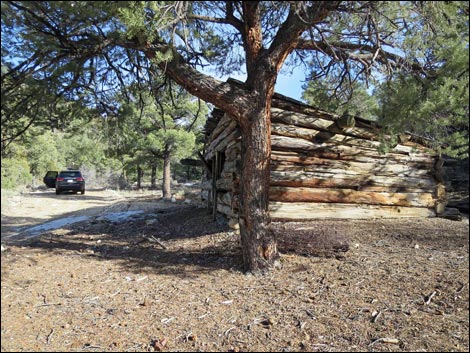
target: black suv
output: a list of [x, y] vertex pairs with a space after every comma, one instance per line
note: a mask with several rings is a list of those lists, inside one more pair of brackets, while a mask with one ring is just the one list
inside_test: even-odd
[[52, 171], [49, 171], [44, 178], [44, 183], [49, 187], [55, 187], [56, 191], [56, 194], [60, 194], [63, 191], [72, 191], [76, 194], [79, 190], [83, 194], [85, 194], [85, 181], [80, 171], [76, 170], [69, 170], [65, 171], [56, 172]]

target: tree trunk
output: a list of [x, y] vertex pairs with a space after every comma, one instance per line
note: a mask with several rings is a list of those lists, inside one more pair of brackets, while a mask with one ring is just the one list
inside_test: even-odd
[[156, 189], [156, 173], [157, 169], [156, 165], [152, 165], [151, 170], [151, 189]]
[[167, 200], [171, 198], [171, 157], [169, 149], [166, 147], [164, 152], [163, 159], [163, 177], [162, 190], [163, 198]]
[[269, 195], [270, 163], [270, 137], [271, 123], [267, 108], [262, 108], [250, 112], [250, 123], [243, 127], [242, 150], [242, 158], [243, 164], [240, 188], [240, 202], [239, 221], [244, 264], [245, 270], [255, 273], [262, 273], [272, 267], [279, 255], [274, 234], [270, 229], [270, 219], [268, 211]]
[[139, 165], [137, 168], [137, 189], [141, 189], [142, 182], [143, 176], [143, 171], [141, 167]]

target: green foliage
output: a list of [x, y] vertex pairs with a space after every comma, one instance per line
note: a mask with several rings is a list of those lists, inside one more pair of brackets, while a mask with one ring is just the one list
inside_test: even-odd
[[46, 131], [42, 135], [34, 136], [28, 140], [26, 144], [27, 148], [27, 156], [30, 166], [31, 174], [42, 179], [48, 170], [56, 170], [63, 169], [65, 165], [63, 152], [59, 150], [57, 144], [58, 135], [51, 132], [52, 131]]
[[[429, 21], [433, 20], [432, 42], [427, 38], [429, 44], [425, 59], [435, 68], [432, 75], [423, 77], [396, 75], [392, 81], [383, 84], [378, 88], [377, 93], [380, 103], [379, 115], [381, 124], [385, 126], [390, 134], [397, 134], [407, 131], [429, 138], [435, 149], [446, 155], [457, 158], [468, 158], [469, 124], [469, 85], [468, 18], [454, 3], [427, 8]], [[416, 36], [411, 46], [417, 45], [420, 39]], [[442, 11], [446, 16], [440, 16]]]
[[335, 87], [326, 81], [318, 79], [319, 80], [309, 81], [303, 88], [302, 99], [311, 105], [323, 110], [341, 115], [347, 112], [351, 115], [371, 120], [375, 120], [378, 118], [375, 116], [378, 106], [377, 101], [375, 97], [368, 94], [365, 88], [357, 81], [349, 87], [343, 87], [339, 92], [335, 92]]
[[146, 137], [146, 145], [155, 150], [162, 152], [169, 150], [173, 159], [178, 160], [187, 157], [191, 155], [195, 146], [195, 136], [194, 132], [190, 131], [189, 132], [181, 129], [168, 129], [166, 130], [158, 130]]
[[30, 167], [26, 158], [1, 158], [1, 189], [18, 189], [27, 185], [30, 185], [32, 177], [29, 171]]
[[[104, 124], [104, 136], [90, 135], [90, 139], [97, 142], [102, 154], [88, 155], [84, 147], [81, 152], [66, 152], [67, 163], [104, 165], [103, 156], [112, 156], [123, 166], [138, 163], [149, 163], [177, 138], [184, 138], [175, 132], [189, 129], [191, 115], [185, 113], [196, 111], [194, 101], [188, 98], [172, 103], [168, 92], [157, 91], [155, 63], [173, 59], [178, 51], [178, 63], [215, 65], [224, 74], [233, 74], [246, 64], [246, 16], [239, 2], [171, 2], [166, 1], [78, 2], [25, 1], [21, 2], [2, 2], [2, 155], [7, 155], [5, 145], [33, 125], [47, 130], [80, 131], [82, 123], [100, 111], [112, 120]], [[272, 54], [282, 47], [292, 48], [288, 43], [272, 48], [286, 37], [285, 29], [302, 22], [304, 27], [296, 27], [303, 39], [316, 42], [309, 50], [292, 50], [290, 64], [306, 63], [307, 72], [314, 80], [305, 87], [304, 100], [322, 109], [374, 119], [378, 114], [392, 135], [407, 130], [429, 136], [446, 153], [457, 156], [468, 155], [468, 2], [342, 2], [339, 8], [330, 8], [324, 22], [308, 25], [308, 12], [318, 5], [314, 2], [260, 2], [258, 7], [262, 37], [260, 56]], [[377, 85], [387, 77], [395, 81], [379, 86], [380, 109], [374, 109], [376, 102], [359, 83], [367, 82]], [[427, 70], [426, 74], [410, 75], [409, 66], [417, 63]], [[132, 91], [117, 101], [116, 92], [125, 87]], [[78, 146], [89, 146], [91, 142], [86, 139], [73, 141]], [[44, 163], [35, 158], [34, 170], [39, 170]], [[139, 94], [139, 90], [151, 91], [152, 95]], [[174, 157], [187, 154], [174, 150]], [[148, 47], [158, 48], [149, 55]], [[287, 18], [298, 20], [285, 23]], [[154, 54], [154, 62], [148, 60]], [[197, 130], [197, 121], [192, 130]]]

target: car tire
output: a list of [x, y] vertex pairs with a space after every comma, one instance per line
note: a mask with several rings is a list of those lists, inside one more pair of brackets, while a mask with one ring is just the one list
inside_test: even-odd
[[85, 189], [81, 190], [81, 193], [82, 195], [85, 194]]
[[58, 195], [62, 192], [58, 189], [55, 190], [56, 195]]

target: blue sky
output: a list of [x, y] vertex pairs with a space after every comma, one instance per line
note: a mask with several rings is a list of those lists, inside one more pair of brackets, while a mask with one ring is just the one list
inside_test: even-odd
[[[275, 88], [275, 92], [282, 94], [286, 96], [294, 99], [301, 100], [301, 96], [303, 91], [302, 86], [305, 80], [305, 73], [304, 68], [305, 67], [301, 66], [293, 69], [291, 73], [283, 72], [281, 69], [281, 73], [278, 76]], [[233, 74], [233, 75], [221, 77], [216, 77], [219, 79], [225, 81], [230, 77], [242, 81], [246, 80], [246, 74]], [[215, 75], [212, 71], [209, 75]]]
[[275, 91], [286, 96], [294, 99], [301, 100], [301, 96], [303, 91], [302, 87], [305, 82], [305, 74], [303, 66], [293, 69], [292, 74], [286, 73], [280, 73], [277, 80], [276, 84]]

